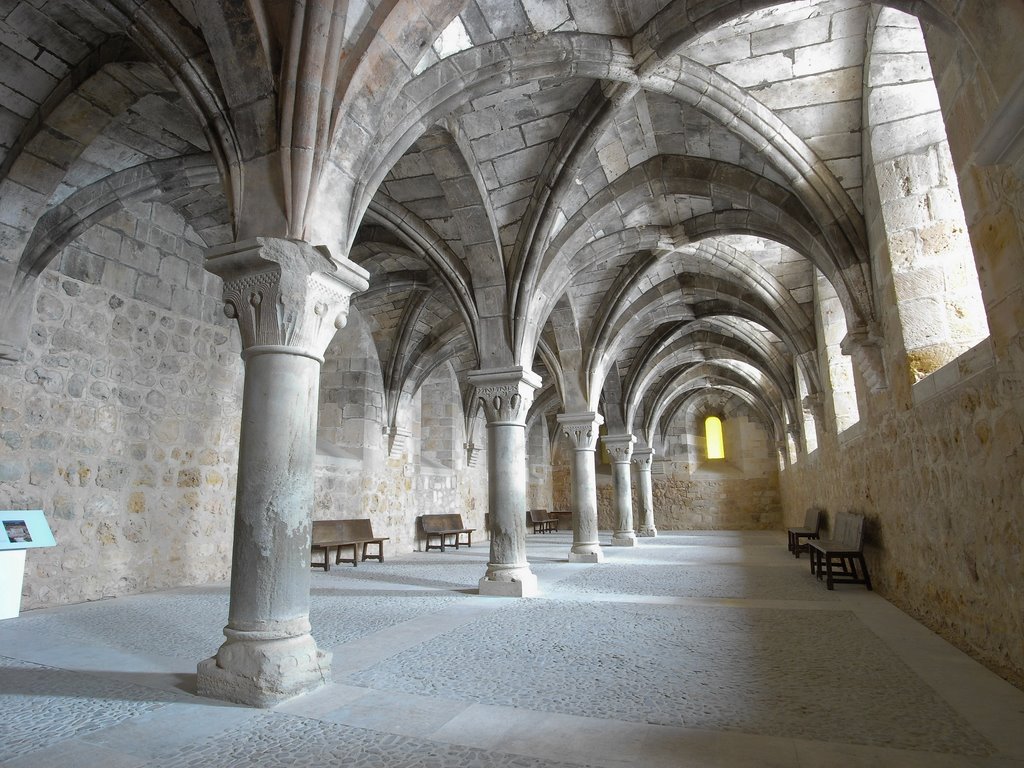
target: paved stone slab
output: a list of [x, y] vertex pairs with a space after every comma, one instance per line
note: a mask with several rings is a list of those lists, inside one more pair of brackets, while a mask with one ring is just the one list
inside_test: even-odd
[[[991, 754], [992, 748], [900, 661], [852, 613], [841, 611], [794, 612], [770, 609], [732, 609], [646, 605], [571, 603], [551, 600], [523, 602], [434, 639], [429, 645], [403, 652], [342, 682], [389, 690], [608, 719], [976, 755]], [[501, 664], [458, 666], [463, 659], [501, 658]], [[457, 681], [436, 674], [437, 669], [461, 669]]]
[[806, 569], [782, 568], [770, 566], [740, 566], [709, 564], [688, 566], [662, 564], [638, 565], [617, 563], [614, 568], [589, 569], [561, 582], [561, 587], [569, 591], [593, 593], [772, 600], [813, 600], [836, 601], [839, 597], [810, 576]]
[[0, 656], [0, 763], [71, 738], [96, 732], [139, 715], [157, 710], [171, 702], [185, 700], [177, 695], [72, 670], [58, 669]]
[[198, 766], [217, 766], [221, 768], [292, 768], [297, 765], [344, 765], [348, 768], [437, 768], [441, 766], [459, 766], [465, 768], [555, 768], [582, 765], [578, 763], [557, 762], [400, 736], [289, 716], [279, 715], [270, 722], [251, 723], [227, 734], [186, 747], [176, 754], [147, 764], [149, 768], [180, 768]]

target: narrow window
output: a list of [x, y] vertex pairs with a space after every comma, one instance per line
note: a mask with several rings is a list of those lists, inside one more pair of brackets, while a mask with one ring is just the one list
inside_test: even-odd
[[723, 433], [721, 418], [714, 416], [708, 416], [705, 421], [705, 431], [707, 456], [708, 460], [725, 458]]

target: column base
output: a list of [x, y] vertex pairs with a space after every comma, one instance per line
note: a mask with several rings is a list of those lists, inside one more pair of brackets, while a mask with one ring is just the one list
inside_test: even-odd
[[657, 537], [658, 533], [656, 528], [652, 526], [648, 527], [641, 526], [637, 533], [637, 536], [642, 537]]
[[615, 532], [612, 537], [610, 544], [611, 546], [628, 547], [633, 547], [637, 546], [636, 535], [631, 531], [624, 532]]
[[[197, 667], [197, 695], [263, 708], [271, 707], [287, 699], [313, 691], [330, 682], [331, 654], [318, 649], [312, 635], [306, 634], [293, 637], [269, 639], [238, 639], [230, 637], [219, 650], [216, 656], [200, 662]], [[259, 634], [255, 633], [232, 632], [236, 635]]]
[[514, 580], [507, 581], [494, 579], [490, 579], [486, 576], [481, 578], [479, 582], [479, 595], [484, 596], [509, 597], [530, 597], [535, 596], [539, 593], [537, 576], [528, 570], [525, 574], [521, 574]]
[[603, 552], [599, 546], [593, 545], [589, 545], [584, 549], [577, 551], [571, 550], [568, 556], [568, 562], [573, 563], [601, 563], [605, 560]]

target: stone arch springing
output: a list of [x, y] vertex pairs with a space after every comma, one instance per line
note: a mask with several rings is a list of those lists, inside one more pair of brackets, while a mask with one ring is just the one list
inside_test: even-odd
[[823, 403], [826, 422], [833, 425], [836, 433], [841, 434], [860, 421], [859, 392], [851, 358], [843, 352], [843, 343], [846, 333], [846, 321], [842, 305], [837, 296], [834, 288], [822, 274], [814, 270], [815, 321], [820, 342], [820, 350], [823, 390], [830, 394]]

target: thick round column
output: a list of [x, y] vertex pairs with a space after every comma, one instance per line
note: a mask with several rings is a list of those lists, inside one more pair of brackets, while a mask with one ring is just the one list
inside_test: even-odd
[[638, 481], [638, 493], [641, 506], [641, 520], [637, 535], [643, 537], [657, 537], [654, 514], [651, 469], [653, 461], [654, 450], [650, 448], [633, 450], [633, 460], [637, 467]]
[[617, 521], [616, 529], [612, 537], [611, 546], [636, 546], [636, 535], [633, 528], [632, 491], [631, 484], [630, 463], [635, 437], [631, 435], [614, 435], [602, 439], [610, 454], [613, 468], [613, 479], [614, 499]]
[[583, 562], [594, 563], [603, 562], [604, 556], [598, 537], [597, 499], [595, 459], [598, 430], [604, 418], [592, 411], [581, 414], [559, 414], [556, 419], [574, 450], [571, 478], [572, 494], [573, 543], [568, 558], [569, 562]]
[[365, 271], [340, 265], [304, 242], [264, 238], [209, 250], [206, 268], [223, 278], [227, 314], [239, 321], [245, 367], [228, 623], [224, 630], [226, 640], [214, 657], [198, 663], [197, 686], [199, 694], [257, 706], [268, 706], [323, 685], [330, 677], [330, 655], [319, 650], [310, 632], [309, 605], [311, 516], [313, 504], [314, 463], [321, 356], [336, 330], [346, 324], [349, 294], [366, 288]]
[[526, 597], [537, 594], [537, 580], [530, 568], [526, 556], [526, 443], [525, 420], [535, 389], [541, 384], [538, 376], [520, 368], [472, 372], [469, 377], [484, 411], [487, 422], [488, 496], [490, 555], [486, 573], [479, 581], [480, 595]]
[[215, 657], [200, 664], [199, 694], [263, 706], [320, 686], [330, 678], [330, 655], [319, 650], [309, 630], [309, 565], [314, 453], [310, 449], [315, 439], [320, 361], [299, 355], [263, 352], [246, 360], [228, 622], [224, 632], [226, 640]]

